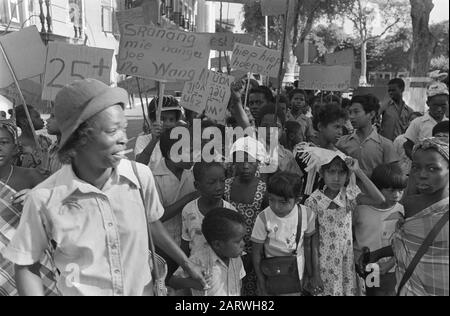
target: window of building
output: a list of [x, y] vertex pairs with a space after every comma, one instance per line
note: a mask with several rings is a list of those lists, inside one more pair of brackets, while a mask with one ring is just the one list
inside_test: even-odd
[[16, 26], [20, 25], [21, 21], [21, 5], [22, 1], [20, 0], [5, 0], [7, 1], [2, 1], [0, 4], [0, 23], [7, 24], [11, 22], [11, 24]]

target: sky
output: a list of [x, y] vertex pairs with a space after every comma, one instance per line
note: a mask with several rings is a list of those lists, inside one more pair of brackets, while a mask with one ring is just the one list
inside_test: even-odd
[[[236, 26], [235, 33], [242, 33], [241, 26], [243, 20], [242, 5], [238, 4], [229, 3], [223, 2], [223, 9], [222, 13], [223, 15], [223, 19], [227, 19], [227, 15], [229, 19], [235, 19]], [[440, 22], [445, 20], [449, 20], [449, 0], [432, 0], [435, 6], [431, 13], [430, 20], [431, 23], [435, 23]], [[216, 18], [219, 19], [220, 11], [220, 4], [215, 2], [216, 12]], [[346, 32], [351, 32], [351, 24], [346, 25]]]

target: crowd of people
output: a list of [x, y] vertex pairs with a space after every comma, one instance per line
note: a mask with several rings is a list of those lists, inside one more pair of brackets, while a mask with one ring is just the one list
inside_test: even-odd
[[[449, 139], [448, 112], [449, 90], [443, 82], [433, 82], [427, 90], [426, 113], [414, 112], [403, 100], [405, 85], [402, 79], [392, 79], [388, 84], [389, 102], [382, 104], [374, 95], [356, 95], [351, 99], [293, 88], [277, 98], [269, 88], [244, 80], [234, 83], [227, 111], [226, 126], [245, 130], [245, 134], [213, 152], [214, 160], [203, 157], [209, 140], [201, 137], [219, 130], [225, 139], [225, 127], [181, 107], [174, 96], [164, 96], [160, 110], [158, 97], [153, 99], [147, 109], [151, 129], [138, 136], [132, 161], [128, 159], [127, 121], [124, 110], [129, 100], [127, 92], [92, 79], [83, 79], [63, 88], [56, 97], [52, 114], [46, 124], [32, 105], [16, 106], [14, 119], [0, 120], [0, 295], [151, 295], [159, 293], [155, 286], [174, 296], [340, 296], [449, 295], [448, 279]], [[173, 132], [180, 127], [190, 131], [189, 145], [200, 139], [200, 153], [191, 145], [183, 154], [174, 149], [182, 140]], [[41, 135], [36, 138], [30, 124], [38, 131], [46, 128], [55, 141]], [[201, 120], [201, 135], [195, 135], [194, 120]], [[156, 269], [155, 254], [164, 269]], [[27, 118], [25, 107], [30, 111], [31, 121]]]

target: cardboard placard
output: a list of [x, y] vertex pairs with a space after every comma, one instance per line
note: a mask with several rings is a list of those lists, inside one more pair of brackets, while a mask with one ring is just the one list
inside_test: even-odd
[[253, 44], [253, 39], [251, 35], [247, 34], [238, 34], [227, 32], [218, 32], [216, 33], [200, 33], [210, 36], [210, 42], [211, 50], [222, 51], [232, 51], [234, 47], [235, 43], [239, 43], [249, 45]]
[[206, 104], [206, 90], [208, 79], [210, 73], [207, 69], [203, 69], [203, 70], [197, 74], [195, 80], [187, 82], [185, 84], [180, 102], [180, 105], [184, 108], [188, 109], [197, 113], [201, 113], [204, 111]]
[[351, 87], [352, 71], [352, 67], [348, 66], [329, 66], [317, 65], [302, 65], [300, 68], [299, 89], [330, 91], [345, 91]]
[[234, 77], [224, 74], [210, 71], [207, 82], [206, 91], [207, 92], [206, 97], [205, 115], [210, 118], [216, 121], [220, 122], [224, 122], [226, 115], [226, 111], [231, 95], [231, 85], [234, 81]]
[[91, 78], [99, 80], [110, 86], [112, 60], [114, 52], [113, 50], [89, 47], [78, 45], [72, 45], [60, 42], [50, 42], [48, 46], [48, 51], [44, 81], [44, 86], [42, 96], [42, 100], [54, 100], [58, 92], [66, 85], [80, 79]]
[[189, 81], [194, 79], [196, 71], [207, 67], [210, 49], [209, 40], [208, 36], [197, 34], [174, 30], [170, 30], [149, 25], [143, 25], [125, 24], [123, 30], [120, 42], [117, 71], [118, 73], [164, 81]]
[[271, 77], [278, 77], [278, 73], [281, 60], [281, 53], [280, 51], [257, 47], [236, 43], [233, 51], [231, 63], [231, 67], [236, 70], [241, 70], [246, 72], [262, 74], [263, 75], [267, 75]]
[[[32, 105], [35, 107], [39, 108], [42, 102], [41, 98], [42, 94], [42, 87], [40, 83], [40, 77], [36, 77], [34, 78], [26, 79], [19, 81], [19, 83], [22, 93], [27, 104]], [[13, 84], [5, 88], [0, 89], [0, 94], [5, 96], [16, 104], [22, 104], [22, 101], [20, 97], [19, 93], [15, 84]]]
[[325, 54], [325, 64], [328, 66], [340, 65], [345, 66], [352, 66], [352, 68], [355, 64], [355, 59], [354, 50], [352, 49], [346, 49], [341, 51], [329, 54]]
[[[305, 54], [305, 43], [301, 41], [296, 47], [294, 51], [294, 55], [295, 55], [297, 59], [297, 63], [300, 65], [304, 64]], [[316, 47], [312, 42], [308, 42], [308, 63], [309, 63], [313, 62], [316, 57], [318, 56], [318, 52]]]
[[287, 4], [287, 0], [261, 0], [261, 7], [262, 15], [265, 16], [275, 16], [284, 15], [286, 14]]
[[[147, 79], [139, 78], [139, 87], [137, 84], [136, 77], [131, 77], [121, 81], [116, 85], [128, 91], [128, 93], [138, 95], [140, 87], [141, 93], [151, 95], [156, 95], [158, 91], [158, 82], [151, 79]], [[174, 93], [182, 91], [184, 86], [184, 82], [167, 82], [165, 88], [166, 92]]]
[[217, 57], [211, 59], [211, 68], [215, 68], [219, 69], [221, 65], [221, 67], [227, 67], [227, 65], [230, 65], [230, 60], [229, 56], [222, 56], [221, 58]]
[[[18, 81], [28, 78], [34, 77], [43, 74], [45, 70], [45, 62], [47, 50], [41, 38], [36, 26], [31, 26], [20, 31], [11, 33], [0, 37], [0, 42], [9, 60], [17, 78]], [[0, 52], [0, 88], [5, 88], [12, 84], [14, 81], [3, 55]]]
[[138, 7], [116, 12], [116, 17], [120, 32], [122, 33], [123, 28], [125, 24], [129, 23], [136, 24], [142, 24], [142, 25], [146, 24], [145, 19], [143, 8], [140, 6]]

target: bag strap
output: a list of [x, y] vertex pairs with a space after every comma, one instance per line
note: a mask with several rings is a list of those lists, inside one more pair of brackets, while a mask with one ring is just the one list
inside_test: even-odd
[[153, 267], [152, 272], [153, 276], [153, 280], [155, 280], [160, 277], [159, 276], [158, 266], [157, 263], [155, 247], [151, 231], [150, 223], [149, 223], [147, 211], [145, 208], [145, 202], [144, 195], [142, 187], [142, 184], [137, 171], [137, 165], [135, 161], [131, 161], [133, 171], [138, 181], [140, 186], [139, 190], [144, 208], [144, 212], [146, 220], [148, 237]]
[[298, 220], [296, 238], [296, 249], [294, 253], [295, 254], [297, 254], [297, 251], [298, 247], [302, 234], [303, 229], [302, 224], [302, 217], [303, 208], [301, 204], [298, 204]]
[[400, 296], [401, 291], [405, 285], [412, 275], [416, 267], [429, 248], [432, 244], [442, 229], [449, 219], [449, 212], [447, 211], [441, 218], [437, 224], [433, 228], [424, 241], [420, 247], [406, 270], [404, 275], [401, 281], [397, 291], [397, 296]]

